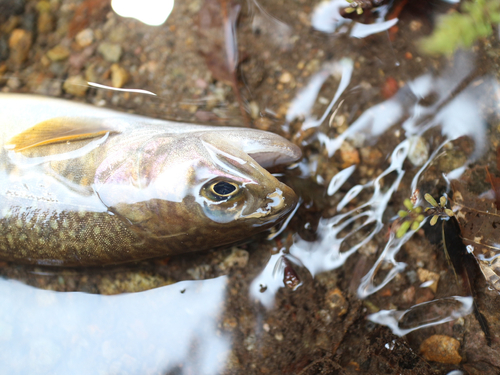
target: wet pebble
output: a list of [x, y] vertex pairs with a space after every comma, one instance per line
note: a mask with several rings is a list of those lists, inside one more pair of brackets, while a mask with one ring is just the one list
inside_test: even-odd
[[429, 155], [429, 151], [427, 143], [423, 137], [417, 136], [413, 136], [409, 138], [410, 143], [410, 147], [408, 155], [408, 159], [416, 166], [422, 166], [428, 159]]
[[325, 296], [325, 300], [330, 309], [334, 311], [339, 317], [347, 313], [348, 304], [340, 289], [336, 287], [336, 289], [328, 291]]
[[382, 153], [379, 149], [372, 147], [364, 147], [360, 149], [360, 152], [363, 164], [371, 166], [379, 166], [382, 162], [384, 159], [384, 157]]
[[98, 50], [98, 52], [102, 55], [105, 60], [111, 62], [117, 62], [120, 60], [122, 52], [122, 48], [120, 45], [107, 42], [103, 42], [99, 45]]
[[32, 41], [32, 34], [24, 29], [16, 29], [13, 30], [9, 39], [9, 43], [10, 53], [9, 58], [15, 65], [19, 65], [23, 63], [27, 58], [29, 53]]
[[383, 84], [382, 88], [381, 89], [381, 94], [384, 99], [388, 99], [395, 95], [399, 88], [398, 82], [392, 77], [387, 77]]
[[51, 9], [51, 5], [49, 1], [43, 0], [38, 2], [36, 7], [39, 12], [37, 22], [37, 27], [38, 33], [42, 34], [47, 33], [53, 30], [54, 26], [54, 19], [50, 11]]
[[415, 298], [416, 292], [416, 290], [414, 286], [410, 286], [409, 288], [405, 289], [402, 293], [401, 297], [403, 302], [407, 304], [409, 304], [413, 302]]
[[238, 322], [236, 318], [232, 317], [226, 317], [223, 321], [223, 326], [225, 330], [231, 331], [235, 329], [238, 325]]
[[37, 27], [38, 33], [43, 34], [48, 33], [52, 31], [54, 27], [54, 19], [51, 13], [47, 12], [41, 12], [38, 17]]
[[[79, 53], [73, 53], [69, 58], [69, 65], [77, 71], [79, 71], [84, 67], [87, 62], [89, 58], [94, 52], [94, 51], [93, 47], [88, 47], [83, 49], [84, 50]], [[91, 81], [96, 81], [94, 80], [96, 79], [92, 80], [88, 79]]]
[[67, 78], [63, 85], [63, 88], [66, 93], [76, 96], [81, 97], [85, 96], [86, 93], [88, 89], [87, 82], [81, 75], [77, 75], [75, 76], [71, 76]]
[[357, 149], [347, 142], [344, 142], [340, 148], [340, 156], [342, 160], [342, 168], [346, 168], [352, 165], [361, 163], [360, 162], [360, 158], [359, 153]]
[[419, 281], [425, 285], [421, 285], [427, 287], [432, 290], [434, 294], [436, 293], [439, 280], [440, 276], [436, 273], [422, 268], [417, 269], [417, 274]]
[[112, 86], [116, 88], [121, 88], [128, 82], [129, 76], [128, 72], [122, 67], [118, 64], [114, 63], [116, 64], [112, 64], [111, 69], [111, 76]]
[[75, 37], [75, 39], [77, 43], [80, 47], [86, 47], [93, 43], [94, 39], [94, 33], [92, 29], [88, 28], [79, 32]]
[[51, 49], [47, 52], [47, 56], [50, 60], [54, 62], [57, 61], [61, 61], [65, 60], [70, 56], [70, 52], [69, 49], [61, 45], [57, 45], [57, 46]]
[[286, 71], [283, 71], [279, 79], [279, 82], [283, 84], [288, 84], [294, 81], [292, 74]]
[[256, 119], [258, 118], [260, 113], [260, 109], [258, 103], [255, 101], [250, 101], [249, 103], [249, 107], [250, 115], [252, 119]]
[[459, 341], [451, 337], [444, 335], [433, 335], [423, 341], [420, 347], [420, 353], [426, 360], [436, 362], [448, 364], [459, 364], [462, 360], [462, 359], [458, 352], [460, 345]]
[[232, 251], [230, 255], [224, 259], [224, 261], [218, 266], [223, 270], [231, 268], [242, 268], [246, 266], [248, 262], [249, 257], [249, 253], [244, 250], [236, 248], [232, 248]]
[[6, 84], [9, 88], [14, 90], [18, 89], [21, 85], [21, 80], [17, 77], [13, 76], [8, 79]]
[[266, 131], [269, 130], [273, 123], [274, 122], [270, 119], [265, 117], [260, 117], [255, 120], [254, 124], [257, 129], [264, 130]]

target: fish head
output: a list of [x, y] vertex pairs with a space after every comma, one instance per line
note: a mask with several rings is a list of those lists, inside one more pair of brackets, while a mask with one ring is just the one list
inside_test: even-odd
[[297, 204], [298, 199], [292, 189], [279, 181], [259, 163], [269, 168], [276, 165], [289, 163], [300, 157], [300, 149], [275, 134], [245, 129], [192, 133], [172, 138], [157, 138], [140, 147], [140, 152], [119, 162], [105, 162], [100, 175], [99, 195], [104, 204], [130, 224], [131, 228], [144, 238], [164, 241], [169, 250], [168, 254], [206, 249], [240, 241], [277, 224], [289, 214]]
[[198, 168], [196, 189], [192, 193], [207, 219], [227, 227], [228, 223], [257, 228], [264, 226], [268, 227], [275, 224], [295, 207], [298, 199], [293, 190], [278, 180], [246, 153], [227, 142], [218, 141], [213, 143], [201, 141], [208, 157], [203, 160], [204, 168]]

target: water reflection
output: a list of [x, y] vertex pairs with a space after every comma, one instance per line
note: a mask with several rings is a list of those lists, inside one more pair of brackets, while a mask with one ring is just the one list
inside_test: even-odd
[[224, 275], [218, 278], [204, 281], [187, 281], [139, 293], [110, 296], [85, 294], [76, 292], [64, 293], [37, 289], [12, 280], [0, 279], [0, 374], [165, 374], [180, 366], [183, 374], [220, 374], [232, 340], [217, 329], [218, 320], [223, 306], [227, 279]]
[[174, 0], [143, 0], [139, 2], [134, 0], [112, 0], [111, 3], [112, 9], [119, 15], [123, 17], [129, 17], [134, 18], [150, 26], [157, 26], [161, 25], [166, 21], [173, 9], [174, 4]]
[[362, 24], [343, 17], [340, 13], [340, 11], [351, 6], [350, 2], [343, 0], [322, 1], [314, 10], [311, 17], [311, 25], [317, 30], [326, 33], [340, 33], [348, 31], [347, 25], [353, 24], [349, 36], [356, 38], [363, 38], [387, 30], [398, 23], [398, 19], [384, 20], [388, 10], [388, 6], [380, 6], [372, 12], [379, 14], [374, 24]]
[[399, 336], [403, 336], [416, 330], [441, 324], [451, 321], [472, 313], [473, 300], [472, 297], [466, 297], [454, 296], [418, 304], [405, 311], [389, 310], [383, 310], [368, 316], [367, 319], [373, 322], [389, 327], [393, 333]]

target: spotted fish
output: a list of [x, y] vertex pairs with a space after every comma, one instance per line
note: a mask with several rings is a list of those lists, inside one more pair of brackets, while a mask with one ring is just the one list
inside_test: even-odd
[[0, 157], [0, 259], [31, 264], [82, 266], [115, 264], [197, 251], [234, 243], [276, 225], [295, 207], [297, 198], [293, 191], [270, 174], [265, 168], [288, 164], [301, 157], [299, 148], [277, 135], [259, 130], [196, 125], [158, 120], [61, 100], [20, 94], [0, 94], [0, 140], [3, 146]]

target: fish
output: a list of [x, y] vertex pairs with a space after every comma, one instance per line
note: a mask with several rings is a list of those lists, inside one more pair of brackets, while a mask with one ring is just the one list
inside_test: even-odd
[[101, 266], [133, 262], [210, 249], [236, 243], [277, 225], [297, 206], [298, 198], [292, 189], [275, 178], [267, 169], [291, 164], [301, 157], [300, 148], [279, 135], [255, 129], [201, 125], [160, 120], [65, 100], [26, 94], [0, 93], [0, 259], [17, 263], [53, 266]]

